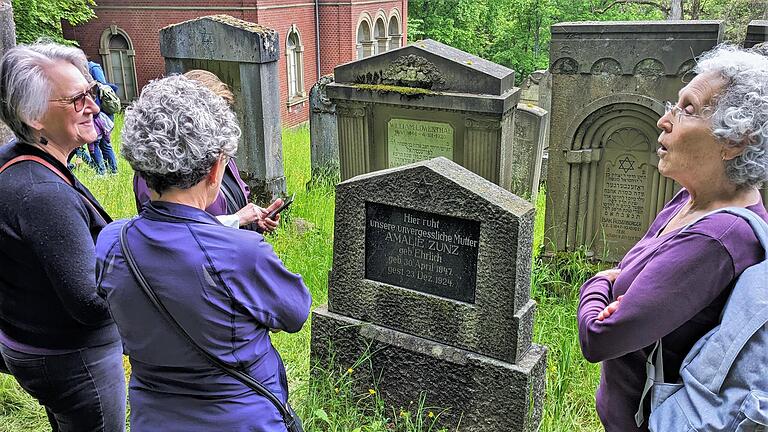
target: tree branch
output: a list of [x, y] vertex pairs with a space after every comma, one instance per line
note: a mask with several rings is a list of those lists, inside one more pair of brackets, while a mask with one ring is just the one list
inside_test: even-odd
[[669, 8], [661, 4], [648, 0], [614, 0], [604, 8], [596, 11], [598, 14], [602, 14], [606, 12], [615, 6], [619, 4], [637, 4], [653, 6], [661, 11], [667, 16], [669, 12]]

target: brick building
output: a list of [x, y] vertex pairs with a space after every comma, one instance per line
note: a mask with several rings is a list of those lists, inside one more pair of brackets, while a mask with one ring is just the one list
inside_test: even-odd
[[331, 73], [337, 65], [398, 47], [406, 41], [407, 0], [173, 0], [99, 0], [95, 10], [97, 18], [77, 27], [64, 26], [64, 36], [78, 42], [89, 58], [102, 64], [108, 80], [119, 85], [121, 99], [128, 100], [133, 99], [147, 82], [164, 75], [164, 63], [159, 51], [159, 32], [163, 27], [207, 15], [226, 14], [274, 29], [280, 34], [281, 54], [279, 63], [281, 104], [281, 118], [284, 125], [291, 126], [309, 119], [309, 106], [307, 98], [309, 90], [319, 77]]

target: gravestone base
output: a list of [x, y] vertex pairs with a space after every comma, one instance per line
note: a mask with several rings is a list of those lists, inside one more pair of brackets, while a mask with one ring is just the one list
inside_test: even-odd
[[286, 189], [286, 178], [282, 177], [264, 180], [257, 177], [248, 175], [248, 173], [241, 171], [241, 179], [247, 184], [250, 189], [250, 201], [265, 208], [277, 198], [284, 198]]
[[439, 416], [438, 425], [453, 430], [480, 432], [487, 431], [524, 432], [537, 430], [541, 421], [545, 391], [546, 347], [534, 345], [513, 364], [391, 329], [330, 312], [324, 306], [314, 309], [312, 319], [312, 365], [327, 366], [330, 358], [334, 358], [334, 364], [346, 367], [353, 365], [367, 353], [371, 353], [369, 360], [354, 373], [355, 389], [362, 394], [375, 387], [389, 407], [396, 413], [403, 409], [413, 412], [417, 409], [421, 393], [426, 395], [424, 406]]

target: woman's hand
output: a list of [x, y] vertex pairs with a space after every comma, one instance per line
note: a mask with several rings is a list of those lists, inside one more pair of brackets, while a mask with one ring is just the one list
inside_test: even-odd
[[624, 296], [622, 295], [617, 297], [617, 300], [611, 303], [604, 309], [598, 314], [597, 319], [598, 321], [602, 321], [610, 316], [618, 310], [620, 303]]
[[238, 216], [239, 224], [241, 227], [258, 221], [262, 216], [262, 212], [264, 212], [264, 209], [252, 203], [249, 203], [241, 209], [234, 214]]
[[260, 218], [257, 222], [258, 226], [263, 230], [263, 232], [269, 233], [274, 231], [278, 227], [280, 218], [280, 214], [279, 213], [272, 219], [267, 218], [267, 215], [272, 211], [279, 208], [283, 203], [282, 199], [278, 198], [268, 207], [265, 209], [261, 209], [261, 213]]
[[607, 278], [611, 284], [612, 283], [615, 282], [621, 271], [621, 269], [617, 268], [611, 268], [613, 269], [609, 269], [601, 271], [595, 274], [595, 277], [599, 277], [598, 276]]

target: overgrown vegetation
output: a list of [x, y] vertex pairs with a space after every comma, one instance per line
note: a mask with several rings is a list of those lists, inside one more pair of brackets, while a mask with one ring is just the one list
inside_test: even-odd
[[410, 41], [430, 38], [514, 69], [518, 82], [535, 70], [547, 68], [549, 56], [550, 26], [562, 22], [585, 21], [618, 21], [663, 20], [670, 16], [673, 3], [680, 4], [683, 19], [723, 19], [726, 25], [725, 40], [740, 43], [744, 39], [747, 23], [754, 19], [768, 19], [768, 2], [764, 0], [410, 0], [408, 11], [408, 37]]
[[85, 23], [96, 16], [93, 9], [97, 4], [92, 0], [12, 0], [13, 13], [16, 32], [17, 43], [31, 43], [41, 37], [46, 37], [62, 43], [70, 44], [74, 42], [64, 39], [62, 29], [62, 20], [74, 26]]
[[[535, 251], [532, 279], [532, 294], [537, 303], [534, 342], [549, 346], [545, 411], [541, 432], [592, 431], [601, 429], [594, 410], [594, 393], [598, 379], [598, 366], [586, 362], [581, 355], [578, 344], [575, 314], [578, 286], [596, 270], [582, 254], [564, 255], [550, 261], [540, 260]], [[309, 354], [311, 321], [298, 334], [273, 334], [273, 342], [283, 357], [289, 379], [292, 403], [305, 421], [306, 431], [329, 432], [439, 432], [434, 425], [442, 412], [425, 404], [425, 395], [414, 395], [414, 405], [401, 410], [387, 410], [375, 387], [358, 394], [353, 389], [352, 381], [366, 365], [364, 359], [355, 365], [338, 364], [325, 371], [315, 371], [315, 378], [310, 386]], [[334, 180], [317, 180], [307, 189], [310, 179], [309, 134], [306, 127], [283, 132], [284, 157], [288, 191], [297, 193], [295, 203], [284, 216], [280, 230], [268, 238], [288, 268], [302, 275], [313, 296], [313, 308], [327, 302], [327, 278], [332, 262], [334, 199]], [[0, 375], [0, 432], [33, 432], [50, 430], [43, 410], [8, 375]], [[76, 173], [115, 219], [129, 217], [136, 213], [131, 183], [132, 173], [127, 163], [119, 157], [119, 175], [99, 177], [85, 165], [78, 166]], [[538, 198], [533, 251], [541, 249], [544, 234], [543, 215], [545, 196], [543, 189]], [[116, 130], [123, 126], [119, 115]]]

